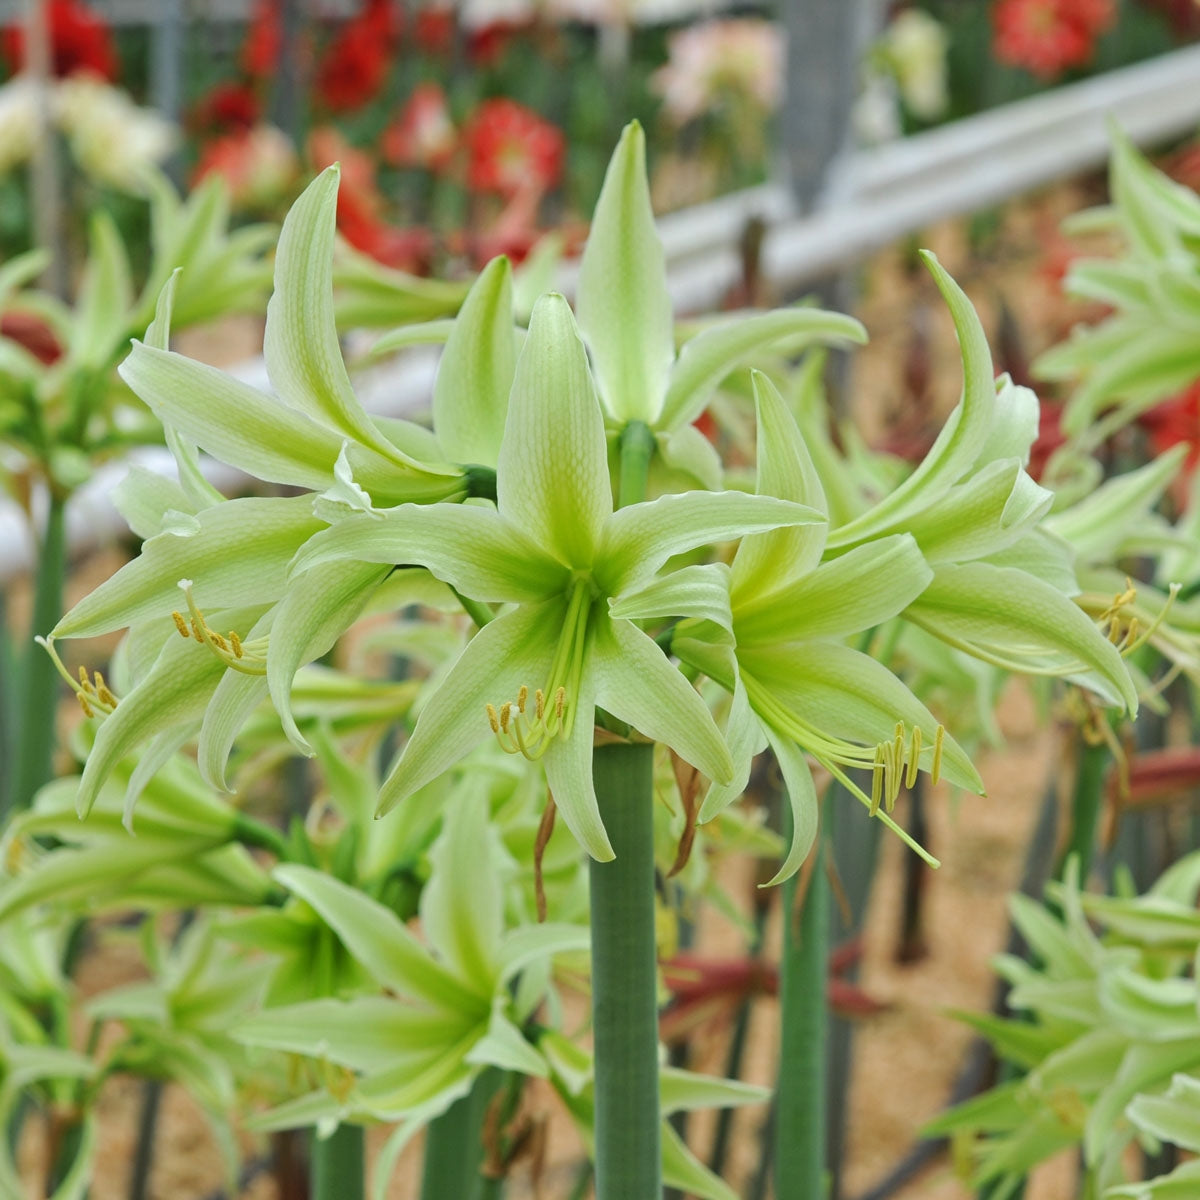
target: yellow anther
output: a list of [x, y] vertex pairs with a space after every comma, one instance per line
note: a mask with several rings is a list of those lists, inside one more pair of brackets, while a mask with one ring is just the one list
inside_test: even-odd
[[95, 689], [90, 681], [86, 667], [80, 665], [78, 669], [78, 675], [79, 681], [84, 693], [95, 696]]
[[244, 652], [241, 640], [236, 631], [231, 630], [229, 634], [229, 641], [236, 658], [240, 659], [244, 657]]
[[203, 635], [201, 626], [197, 620], [194, 617], [191, 622], [191, 630], [196, 641], [202, 643], [206, 640]]
[[512, 703], [507, 701], [502, 704], [500, 711], [500, 727], [503, 732], [508, 732], [511, 719]]
[[229, 646], [225, 639], [219, 634], [214, 631], [210, 630], [209, 635], [212, 642], [220, 649], [227, 652], [229, 651]]
[[566, 693], [564, 687], [559, 687], [555, 695], [555, 715], [560, 721], [564, 715]]
[[115, 696], [101, 680], [97, 690], [98, 700], [114, 709], [117, 705], [117, 700]]
[[185, 620], [181, 613], [177, 611], [172, 611], [172, 617], [177, 629], [183, 638], [188, 639], [191, 637], [191, 633]]
[[526, 704], [528, 696], [528, 687], [522, 684], [519, 690], [517, 700], [517, 706], [519, 713], [524, 714], [526, 709]]
[[545, 704], [544, 692], [540, 688], [535, 691], [535, 719], [540, 722], [544, 718]]
[[102, 690], [106, 690], [104, 677], [99, 670], [94, 670], [94, 686], [97, 693]]
[[92, 718], [95, 714], [85, 693], [81, 691], [76, 693], [80, 705], [86, 717]]
[[922, 739], [920, 726], [914, 726], [910, 745], [907, 772], [905, 778], [905, 785], [911, 789], [915, 783], [918, 773]]
[[936, 730], [933, 757], [930, 773], [931, 783], [938, 784], [940, 777], [945, 729], [943, 725], [939, 724]]
[[498, 735], [501, 731], [496, 709], [491, 703], [487, 703], [486, 709], [491, 729], [493, 733]]
[[878, 812], [883, 795], [884, 764], [883, 757], [883, 745], [876, 747], [874, 768], [872, 774], [872, 789], [869, 808], [869, 815], [874, 817]]

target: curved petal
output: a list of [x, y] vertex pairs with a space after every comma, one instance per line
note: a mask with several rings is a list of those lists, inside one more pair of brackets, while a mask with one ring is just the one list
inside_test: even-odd
[[445, 456], [460, 464], [496, 465], [515, 371], [517, 339], [514, 326], [512, 273], [507, 257], [496, 257], [486, 266], [473, 285], [455, 321], [440, 361], [433, 398], [433, 425]]
[[[797, 423], [773, 383], [758, 371], [752, 374], [757, 416], [757, 492], [810, 506], [822, 514], [828, 511], [824, 488]], [[756, 594], [773, 588], [788, 579], [804, 575], [819, 563], [828, 532], [826, 525], [789, 526], [744, 538], [734, 559], [732, 583], [733, 594], [746, 590]]]
[[684, 345], [672, 369], [659, 424], [666, 428], [682, 426], [697, 418], [720, 383], [751, 356], [778, 344], [783, 344], [791, 355], [813, 342], [866, 342], [867, 334], [861, 323], [851, 317], [814, 308], [797, 307], [724, 319], [704, 329]]
[[765, 886], [774, 886], [786, 880], [800, 868], [812, 847], [818, 828], [819, 808], [814, 781], [804, 753], [790, 740], [780, 737], [767, 727], [766, 734], [781, 769], [791, 813], [792, 837], [787, 855], [776, 874]]
[[684, 567], [655, 580], [639, 589], [609, 600], [609, 615], [614, 619], [647, 620], [668, 617], [708, 619], [728, 629], [732, 627], [729, 592], [729, 569], [723, 562]]
[[[378, 815], [384, 814], [491, 736], [486, 706], [515, 698], [521, 685], [536, 686], [547, 676], [566, 608], [562, 598], [523, 606], [490, 622], [476, 634], [423, 709], [413, 733], [400, 758], [380, 788]], [[590, 747], [591, 721], [581, 721], [586, 727]]]
[[[922, 734], [921, 769], [930, 769], [938, 723], [930, 712], [892, 672], [865, 654], [832, 642], [814, 642], [738, 653], [743, 672], [768, 691], [773, 700], [822, 733], [869, 747], [893, 739], [897, 722], [903, 722], [908, 729], [919, 727]], [[942, 774], [955, 784], [982, 794], [984, 785], [969, 758], [955, 740], [946, 733], [943, 746]], [[775, 726], [776, 735], [783, 737], [789, 731], [761, 712], [765, 725]], [[754, 703], [754, 688], [748, 685]]]
[[583, 848], [597, 861], [611, 861], [615, 856], [601, 818], [593, 780], [592, 760], [594, 737], [596, 695], [595, 675], [588, 660], [581, 673], [578, 694], [574, 699], [576, 714], [570, 735], [565, 740], [556, 740], [543, 759], [548, 785], [559, 813]]
[[764, 595], [753, 595], [734, 607], [736, 639], [744, 647], [825, 637], [844, 636], [872, 628], [898, 614], [922, 593], [934, 576], [911, 535], [901, 534], [871, 542], [823, 565], [794, 583]]
[[271, 383], [285, 403], [342, 437], [366, 446], [399, 465], [420, 466], [380, 434], [354, 393], [341, 351], [334, 317], [333, 294], [333, 259], [336, 205], [340, 174], [337, 167], [329, 167], [308, 186], [289, 211], [281, 230], [275, 265], [275, 290], [267, 309], [264, 354]]
[[290, 698], [293, 679], [300, 667], [324, 654], [358, 617], [374, 592], [390, 572], [390, 568], [369, 562], [324, 564], [294, 577], [276, 612], [267, 653], [267, 680], [271, 696], [288, 738], [302, 753], [311, 754], [312, 750], [296, 726]]
[[669, 369], [674, 358], [673, 313], [667, 282], [664, 251], [655, 226], [645, 165], [645, 136], [639, 123], [627, 124], [608, 166], [580, 267], [577, 298], [580, 325], [594, 358], [600, 390], [606, 410], [620, 424], [634, 419], [655, 425], [666, 393]]
[[[745, 686], [740, 677], [736, 675], [731, 705], [724, 734], [734, 768], [732, 778], [728, 783], [711, 785], [700, 806], [697, 822], [702, 824], [712, 819], [744, 792], [750, 777], [753, 758], [767, 746], [764, 728], [750, 705]], [[733, 652], [725, 647], [731, 658]]]

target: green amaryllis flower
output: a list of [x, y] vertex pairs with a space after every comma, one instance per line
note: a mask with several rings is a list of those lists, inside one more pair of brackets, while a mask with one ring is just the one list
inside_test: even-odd
[[547, 295], [537, 302], [517, 366], [497, 465], [497, 505], [406, 505], [349, 518], [313, 538], [296, 558], [301, 573], [334, 561], [420, 564], [471, 599], [515, 606], [481, 628], [423, 710], [411, 739], [381, 790], [380, 811], [385, 812], [493, 734], [508, 751], [543, 761], [555, 801], [574, 834], [594, 857], [609, 860], [613, 853], [600, 818], [591, 777], [593, 730], [597, 705], [653, 740], [664, 742], [711, 778], [727, 781], [733, 772], [729, 752], [704, 702], [655, 643], [632, 622], [610, 614], [609, 600], [647, 583], [673, 555], [696, 547], [786, 525], [824, 521], [820, 513], [787, 500], [732, 492], [671, 495], [614, 512], [602, 412], [571, 310], [562, 296]]
[[[894, 617], [926, 587], [933, 575], [910, 534], [891, 535], [822, 564], [828, 527], [815, 524], [779, 529], [743, 539], [730, 569], [719, 564], [688, 568], [614, 604], [620, 616], [650, 618], [681, 611], [690, 603], [689, 618], [676, 627], [671, 649], [680, 657], [733, 694], [726, 734], [735, 767], [731, 780], [713, 783], [698, 817], [708, 821], [745, 789], [753, 756], [770, 745], [780, 762], [793, 814], [793, 843], [773, 884], [793, 873], [807, 854], [816, 831], [816, 794], [806, 755], [812, 757], [918, 850], [879, 806], [894, 799], [902, 780], [912, 782], [919, 768], [980, 793], [983, 785], [965, 753], [901, 681], [885, 667], [843, 641]], [[758, 490], [825, 511], [825, 495], [802, 437], [777, 390], [764, 375], [753, 374], [758, 416]], [[875, 771], [875, 787], [869, 796], [846, 773], [858, 767]]]

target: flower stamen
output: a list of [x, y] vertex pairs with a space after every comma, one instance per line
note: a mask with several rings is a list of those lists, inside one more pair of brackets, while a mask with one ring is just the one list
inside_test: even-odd
[[56, 670], [72, 689], [85, 716], [91, 718], [97, 715], [110, 715], [117, 707], [118, 699], [109, 688], [101, 672], [96, 670], [90, 679], [87, 670], [82, 664], [78, 669], [77, 677], [71, 675], [62, 662], [49, 637], [38, 636], [34, 640], [44, 648], [50, 656]]
[[181, 579], [178, 585], [184, 593], [187, 602], [188, 618], [178, 611], [171, 613], [176, 627], [185, 639], [190, 638], [207, 647], [230, 668], [245, 674], [256, 675], [266, 675], [266, 650], [269, 639], [259, 638], [245, 643], [233, 629], [229, 632], [228, 639], [210, 628], [194, 600], [191, 580]]

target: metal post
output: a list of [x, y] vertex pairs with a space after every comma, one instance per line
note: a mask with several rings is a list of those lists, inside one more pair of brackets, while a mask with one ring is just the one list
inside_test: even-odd
[[282, 27], [281, 54], [271, 108], [272, 121], [298, 144], [303, 122], [303, 98], [306, 93], [306, 80], [302, 77], [304, 68], [300, 50], [305, 22], [305, 0], [283, 0], [280, 6]]
[[[151, 52], [151, 97], [154, 105], [164, 117], [178, 123], [181, 113], [181, 86], [184, 46], [182, 0], [160, 0], [153, 21]], [[179, 154], [174, 152], [167, 166], [168, 173], [178, 182], [180, 174]]]

